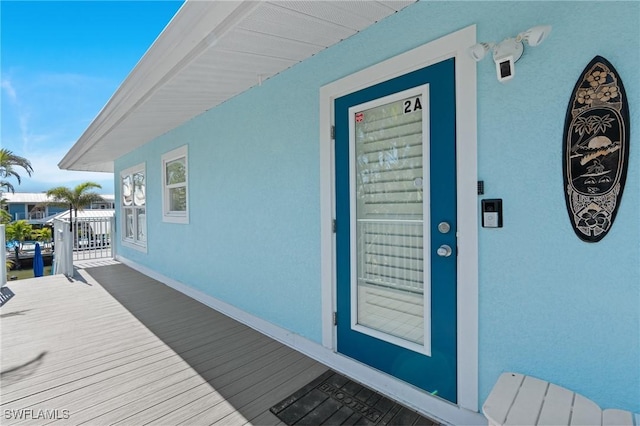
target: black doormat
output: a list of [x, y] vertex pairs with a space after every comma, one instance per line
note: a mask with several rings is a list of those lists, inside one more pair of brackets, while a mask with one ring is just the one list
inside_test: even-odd
[[438, 425], [433, 420], [423, 417], [416, 412], [393, 401], [331, 370], [329, 370], [270, 409], [282, 422], [288, 425], [368, 425], [377, 426], [388, 425]]
[[4, 286], [0, 287], [0, 307], [2, 306], [11, 299], [14, 295], [14, 293], [7, 287]]

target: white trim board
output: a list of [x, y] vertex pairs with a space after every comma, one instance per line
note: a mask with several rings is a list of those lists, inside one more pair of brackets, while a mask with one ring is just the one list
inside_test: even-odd
[[[320, 89], [320, 162], [321, 240], [322, 328], [322, 346], [334, 352], [336, 348], [335, 333], [332, 318], [335, 307], [335, 240], [332, 225], [335, 214], [334, 145], [331, 134], [334, 117], [333, 101], [339, 97], [453, 57], [456, 61], [456, 135], [458, 254], [457, 276], [458, 284], [458, 327], [457, 331], [458, 355], [458, 408], [478, 412], [478, 251], [477, 196], [477, 118], [476, 63], [467, 52], [467, 48], [476, 43], [476, 26], [472, 25], [326, 85]], [[453, 422], [446, 409], [434, 402], [427, 404], [424, 400], [440, 400], [425, 393], [412, 393], [409, 405], [421, 404], [437, 409], [430, 414]], [[397, 381], [387, 379], [389, 386], [397, 386]], [[356, 380], [364, 380], [360, 376], [350, 372]], [[374, 374], [370, 369], [362, 375]], [[382, 383], [382, 389], [388, 388]]]
[[426, 416], [447, 424], [457, 424], [480, 425], [488, 423], [486, 418], [481, 414], [460, 408], [441, 399], [429, 396], [420, 390], [412, 386], [394, 379], [384, 373], [374, 370], [369, 367], [326, 348], [319, 344], [242, 310], [137, 263], [121, 256], [116, 256], [116, 260], [147, 276], [160, 282], [218, 311], [302, 353], [336, 371], [347, 376], [388, 396]]

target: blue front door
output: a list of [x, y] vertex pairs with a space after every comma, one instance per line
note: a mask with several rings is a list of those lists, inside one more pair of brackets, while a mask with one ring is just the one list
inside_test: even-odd
[[335, 99], [335, 113], [337, 304], [337, 348], [339, 352], [454, 403], [457, 397], [456, 299], [456, 257], [455, 60], [450, 59]]

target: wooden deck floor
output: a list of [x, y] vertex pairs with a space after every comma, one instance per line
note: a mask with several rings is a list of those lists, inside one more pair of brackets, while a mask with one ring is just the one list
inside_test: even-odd
[[70, 280], [60, 275], [8, 283], [16, 296], [1, 309], [1, 424], [86, 424], [90, 425], [201, 424], [279, 424], [279, 420], [269, 412], [269, 408], [327, 370], [325, 366], [121, 264], [108, 265], [78, 270], [77, 279]]

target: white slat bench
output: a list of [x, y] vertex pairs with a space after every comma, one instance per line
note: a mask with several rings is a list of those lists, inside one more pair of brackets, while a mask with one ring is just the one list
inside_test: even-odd
[[503, 373], [499, 378], [483, 406], [483, 413], [487, 418], [490, 426], [509, 425], [554, 425], [581, 426], [585, 425], [634, 426], [634, 416], [636, 426], [640, 426], [640, 418], [632, 413], [627, 411], [615, 409], [602, 409], [592, 401], [574, 392], [548, 382], [533, 377], [515, 373]]

